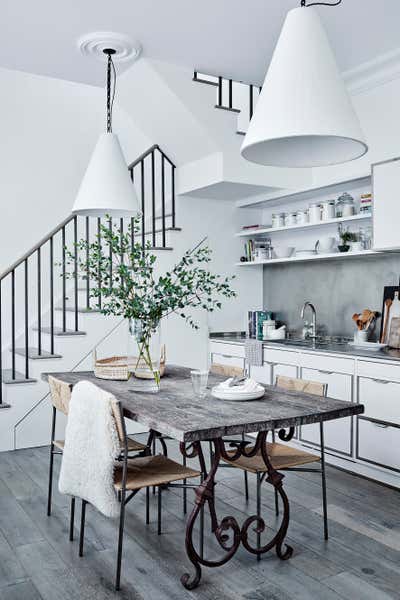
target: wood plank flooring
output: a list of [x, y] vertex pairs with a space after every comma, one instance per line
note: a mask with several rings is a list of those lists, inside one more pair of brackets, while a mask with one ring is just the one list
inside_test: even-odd
[[[145, 526], [144, 493], [140, 493], [127, 507], [121, 593], [114, 593], [117, 523], [101, 516], [93, 508], [88, 507], [85, 556], [79, 559], [77, 541], [68, 542], [69, 499], [57, 492], [59, 460], [56, 456], [53, 515], [46, 517], [46, 501], [48, 474], [48, 447], [0, 453], [0, 600], [107, 600], [114, 598], [129, 600], [197, 599], [202, 600], [373, 600], [400, 599], [400, 492], [328, 467], [328, 508], [330, 512], [330, 541], [324, 542], [322, 534], [320, 478], [316, 474], [286, 473], [284, 484], [291, 502], [291, 518], [287, 541], [294, 547], [294, 556], [284, 563], [272, 552], [258, 562], [241, 548], [232, 561], [220, 569], [203, 569], [202, 585], [192, 592], [186, 591], [178, 581], [182, 573], [191, 568], [184, 551], [185, 519], [182, 512], [182, 490], [171, 489], [163, 493], [163, 535], [156, 535], [156, 497], [151, 494], [151, 525]], [[246, 504], [243, 493], [243, 475], [238, 469], [219, 469], [216, 489], [218, 515], [234, 515], [240, 522], [255, 511], [255, 480], [250, 476], [250, 502]], [[272, 488], [267, 483], [263, 487], [262, 505], [269, 536], [279, 523], [274, 514]], [[217, 557], [217, 548], [211, 537], [207, 535], [206, 548], [212, 556]], [[177, 446], [172, 440], [169, 444], [170, 456], [178, 458]], [[188, 490], [188, 501], [192, 503], [194, 491]], [[77, 509], [76, 526], [80, 517]]]

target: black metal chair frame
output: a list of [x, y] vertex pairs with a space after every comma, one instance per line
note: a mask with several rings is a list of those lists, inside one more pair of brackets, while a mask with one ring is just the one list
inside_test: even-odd
[[[121, 404], [118, 403], [123, 431], [122, 450], [117, 460], [122, 463], [122, 477], [121, 488], [118, 493], [118, 499], [120, 503], [117, 555], [117, 563], [115, 585], [116, 592], [120, 590], [121, 570], [122, 555], [125, 518], [125, 507], [136, 495], [142, 488], [137, 489], [130, 492], [126, 488], [128, 469], [128, 461], [130, 457], [128, 455], [128, 446], [126, 428]], [[146, 524], [150, 523], [149, 498], [149, 493], [150, 487], [157, 488], [158, 492], [157, 505], [157, 534], [161, 536], [162, 530], [162, 490], [170, 487], [188, 489], [195, 489], [199, 485], [189, 484], [184, 479], [182, 483], [175, 483], [162, 484], [155, 486], [146, 486]], [[141, 453], [142, 456], [151, 454], [150, 449], [155, 449], [155, 443], [158, 439], [162, 446], [164, 456], [167, 456], [167, 449], [163, 436], [156, 431], [150, 430], [149, 436], [147, 444], [147, 449]], [[83, 556], [86, 510], [87, 500], [81, 499], [81, 511], [79, 545], [79, 557]], [[204, 533], [204, 518], [200, 522], [200, 543], [202, 552]], [[203, 479], [204, 475], [202, 475], [201, 480]]]

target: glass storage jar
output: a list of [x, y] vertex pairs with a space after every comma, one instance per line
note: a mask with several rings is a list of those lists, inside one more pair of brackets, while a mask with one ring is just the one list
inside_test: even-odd
[[351, 216], [355, 214], [354, 199], [349, 193], [345, 192], [336, 200], [336, 217], [347, 217]]

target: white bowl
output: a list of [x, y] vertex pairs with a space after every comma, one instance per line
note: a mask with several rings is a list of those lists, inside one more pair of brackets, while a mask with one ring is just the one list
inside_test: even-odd
[[274, 248], [274, 251], [276, 258], [286, 258], [290, 257], [293, 253], [295, 249], [294, 247], [285, 247], [284, 246], [280, 247]]

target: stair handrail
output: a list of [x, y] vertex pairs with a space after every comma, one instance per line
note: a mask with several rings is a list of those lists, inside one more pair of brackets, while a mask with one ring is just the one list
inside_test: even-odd
[[128, 170], [130, 170], [136, 166], [154, 151], [158, 150], [161, 154], [173, 168], [176, 168], [176, 166], [173, 162], [165, 153], [160, 147], [158, 144], [155, 144], [152, 146], [144, 152], [136, 159], [131, 163], [128, 166]]

